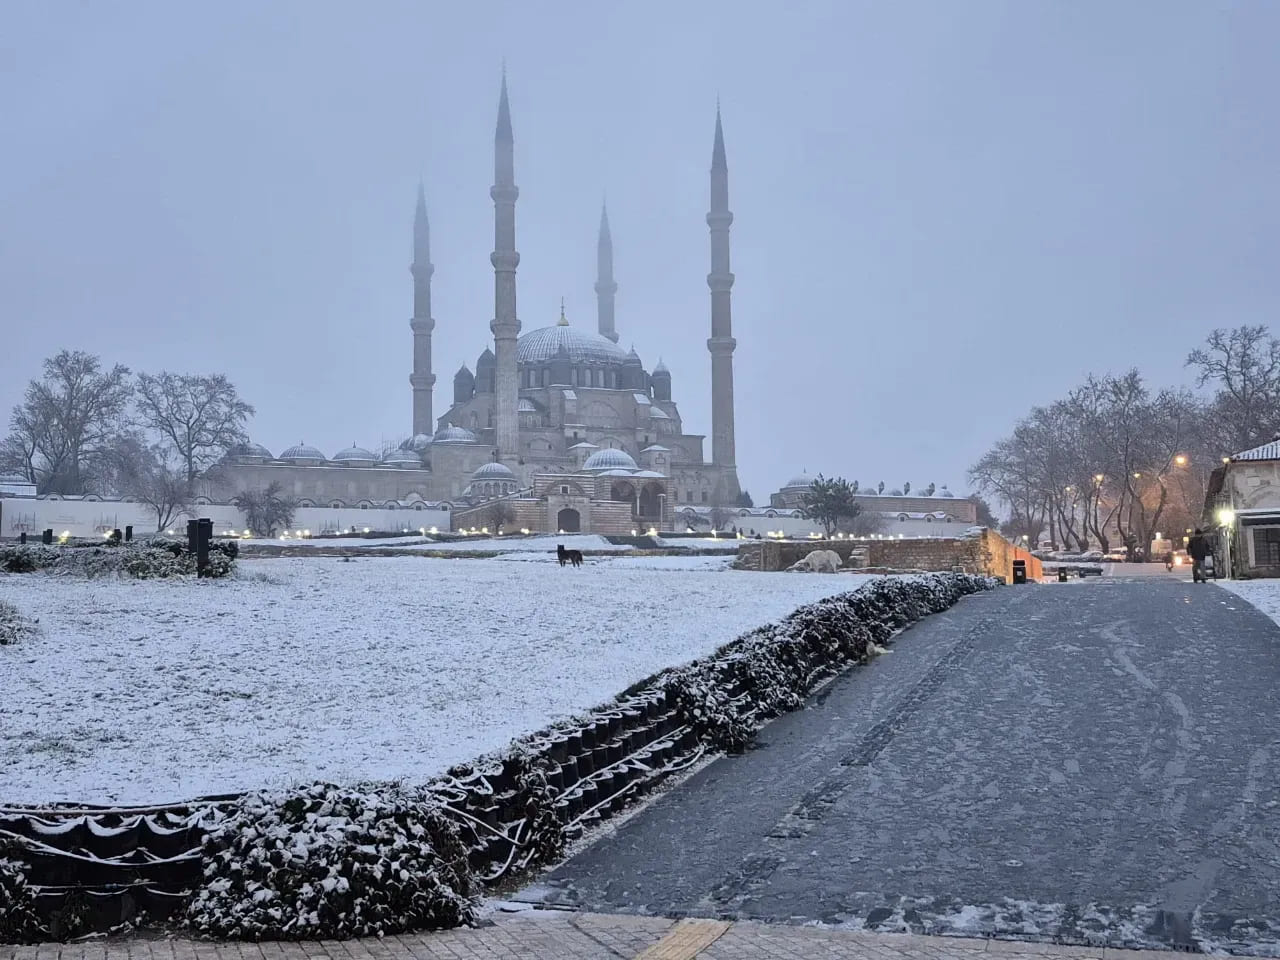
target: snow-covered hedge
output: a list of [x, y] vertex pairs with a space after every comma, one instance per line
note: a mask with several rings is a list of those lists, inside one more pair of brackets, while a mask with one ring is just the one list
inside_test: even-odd
[[431, 794], [384, 786], [363, 790], [317, 784], [296, 791], [245, 795], [229, 812], [212, 810], [204, 843], [204, 885], [189, 904], [186, 924], [201, 933], [232, 939], [312, 939], [357, 937], [454, 926], [470, 921], [474, 913], [472, 876], [457, 828]]
[[24, 619], [16, 608], [7, 602], [0, 601], [0, 646], [14, 644], [31, 630], [31, 625]]
[[[55, 547], [40, 545], [11, 545], [0, 548], [0, 570], [11, 573], [27, 573], [44, 570], [89, 578], [124, 575], [140, 579], [152, 579], [196, 575], [196, 560], [181, 541], [158, 537], [145, 542], [111, 546], [96, 542], [91, 545], [78, 544]], [[239, 545], [234, 541], [212, 541], [206, 575], [215, 578], [227, 576], [233, 571]]]
[[16, 851], [4, 841], [0, 839], [0, 943], [18, 944], [37, 940], [44, 931], [35, 909], [35, 898], [26, 878], [26, 863], [11, 857]]
[[766, 625], [739, 638], [708, 657], [658, 676], [658, 683], [673, 696], [684, 721], [693, 727], [705, 743], [725, 752], [740, 752], [750, 744], [758, 727], [767, 719], [797, 708], [818, 683], [852, 664], [869, 660], [898, 629], [931, 613], [943, 611], [965, 595], [993, 587], [995, 580], [960, 574], [941, 574], [932, 576], [878, 579], [854, 592], [829, 597], [802, 608], [776, 624]]

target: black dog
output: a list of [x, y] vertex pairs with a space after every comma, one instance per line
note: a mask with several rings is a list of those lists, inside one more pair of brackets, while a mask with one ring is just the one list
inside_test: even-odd
[[562, 544], [557, 544], [557, 556], [560, 566], [565, 566], [566, 562], [569, 562], [575, 567], [581, 566], [583, 562], [582, 552], [578, 550], [566, 550]]

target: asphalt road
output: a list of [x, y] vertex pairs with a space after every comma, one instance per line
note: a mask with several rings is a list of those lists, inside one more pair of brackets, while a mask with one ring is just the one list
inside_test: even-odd
[[762, 730], [760, 746], [743, 757], [719, 759], [525, 890], [527, 898], [600, 911], [731, 917], [1084, 942], [1242, 951], [1280, 942], [1280, 627], [1217, 586], [1156, 579], [1130, 582], [1101, 580], [1007, 588], [968, 599], [902, 634], [892, 652], [836, 681], [806, 709], [781, 718]]

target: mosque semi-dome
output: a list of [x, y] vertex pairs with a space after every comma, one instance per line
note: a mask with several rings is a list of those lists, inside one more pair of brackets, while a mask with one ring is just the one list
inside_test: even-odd
[[813, 478], [803, 472], [791, 478], [785, 485], [784, 488], [789, 488], [793, 487], [800, 488], [807, 488], [813, 485]]
[[462, 443], [477, 443], [477, 437], [473, 432], [465, 428], [453, 425], [449, 425], [438, 430], [433, 439], [433, 444]]
[[304, 443], [300, 443], [287, 449], [281, 453], [279, 459], [289, 461], [306, 461], [318, 463], [322, 463], [326, 461], [324, 454], [318, 449]]
[[612, 448], [607, 448], [598, 451], [587, 458], [583, 465], [583, 469], [588, 471], [620, 469], [634, 471], [639, 469], [635, 461], [626, 451]]
[[425, 434], [417, 434], [406, 440], [400, 445], [400, 450], [410, 450], [420, 453], [428, 448], [432, 442], [432, 436]]
[[563, 347], [571, 362], [616, 364], [621, 365], [627, 358], [626, 352], [604, 336], [563, 324], [558, 324], [529, 331], [518, 338], [516, 352], [517, 363], [548, 363]]

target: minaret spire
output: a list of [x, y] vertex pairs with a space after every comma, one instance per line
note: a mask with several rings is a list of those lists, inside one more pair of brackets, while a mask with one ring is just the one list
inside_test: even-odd
[[595, 285], [597, 296], [598, 318], [598, 333], [617, 344], [619, 338], [615, 328], [615, 297], [617, 286], [613, 274], [613, 248], [606, 206], [603, 203], [599, 230], [597, 258], [597, 281]]
[[420, 180], [414, 220], [413, 262], [410, 269], [414, 280], [413, 315], [410, 324], [413, 335], [413, 371], [410, 378], [413, 395], [413, 435], [434, 433], [432, 407], [432, 391], [436, 379], [432, 371], [431, 337], [435, 322], [431, 315], [431, 280], [434, 268], [430, 261], [430, 234], [424, 186]]
[[733, 353], [737, 343], [732, 335], [731, 308], [731, 290], [734, 280], [730, 267], [729, 229], [734, 215], [728, 210], [728, 174], [720, 109], [717, 101], [715, 130], [710, 179], [710, 210], [706, 218], [710, 230], [711, 252], [711, 270], [707, 279], [711, 294], [711, 335], [707, 342], [712, 361], [712, 462], [722, 469], [726, 496], [738, 496], [734, 419]]
[[520, 327], [516, 307], [516, 270], [520, 259], [515, 247], [515, 205], [519, 192], [514, 182], [514, 143], [504, 64], [495, 136], [495, 180], [490, 192], [495, 208], [495, 247], [490, 259], [495, 271], [495, 315], [490, 327], [494, 336], [495, 370], [496, 448], [502, 461], [514, 467], [519, 458], [519, 441], [517, 416], [518, 382], [516, 347]]

